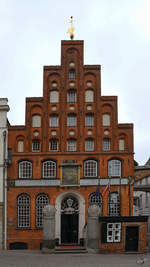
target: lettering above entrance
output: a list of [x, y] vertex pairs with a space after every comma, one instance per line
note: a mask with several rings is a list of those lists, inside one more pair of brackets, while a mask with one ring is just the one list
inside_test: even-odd
[[62, 166], [62, 185], [78, 185], [78, 168], [80, 167], [76, 166]]

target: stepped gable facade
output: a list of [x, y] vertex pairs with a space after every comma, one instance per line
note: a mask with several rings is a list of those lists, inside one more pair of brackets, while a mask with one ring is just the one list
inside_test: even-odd
[[[101, 96], [101, 65], [84, 65], [84, 41], [69, 40], [61, 42], [61, 66], [45, 66], [43, 70], [43, 97], [26, 97], [25, 125], [9, 125], [8, 146], [12, 151], [12, 164], [8, 167], [7, 204], [7, 248], [13, 248], [20, 247], [32, 249], [39, 249], [42, 242], [42, 211], [44, 206], [49, 203], [55, 206], [56, 210], [55, 221], [55, 234], [57, 244], [66, 244], [71, 243], [82, 244], [87, 220], [87, 212], [89, 205], [98, 204], [100, 208], [100, 216], [133, 216], [133, 186], [129, 182], [134, 173], [133, 146], [133, 123], [118, 123], [117, 96]], [[120, 242], [123, 233], [120, 228], [118, 236], [114, 237], [115, 230], [109, 237], [106, 229], [106, 242]], [[102, 194], [109, 182], [111, 189]]]

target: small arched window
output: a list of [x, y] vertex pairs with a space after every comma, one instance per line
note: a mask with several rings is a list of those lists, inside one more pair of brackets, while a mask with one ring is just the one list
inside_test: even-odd
[[85, 151], [94, 151], [94, 140], [90, 138], [86, 140], [85, 141]]
[[23, 178], [24, 179], [28, 178], [32, 178], [32, 163], [28, 161], [22, 161], [20, 162], [19, 163], [19, 178]]
[[85, 119], [85, 126], [90, 126], [90, 127], [94, 126], [94, 115], [89, 113], [90, 114], [86, 114]]
[[110, 126], [110, 115], [108, 114], [103, 114], [102, 117], [102, 125], [105, 126]]
[[108, 138], [104, 138], [103, 141], [103, 151], [110, 151], [110, 139]]
[[54, 115], [56, 114], [50, 116], [50, 127], [58, 127], [59, 125], [58, 115]]
[[75, 69], [74, 71], [73, 69], [69, 71], [69, 79], [75, 79]]
[[121, 139], [119, 139], [119, 150], [122, 151], [125, 149], [125, 142], [123, 138]]
[[53, 139], [50, 140], [49, 149], [49, 151], [58, 151], [58, 140], [53, 138]]
[[118, 192], [111, 192], [110, 194], [109, 192], [108, 203], [108, 215], [111, 216], [120, 216], [120, 196]]
[[29, 228], [30, 226], [30, 197], [26, 194], [20, 194], [22, 195], [18, 196], [17, 201], [17, 219], [18, 223], [17, 224], [18, 228]]
[[68, 91], [67, 96], [67, 102], [70, 103], [75, 103], [76, 101], [76, 91], [72, 89]]
[[121, 175], [121, 171], [122, 167], [121, 160], [113, 159], [111, 160], [109, 160], [108, 163], [108, 175], [109, 177], [118, 176], [120, 177]]
[[76, 126], [77, 125], [77, 121], [76, 114], [69, 114], [67, 118], [67, 126]]
[[37, 128], [41, 127], [41, 116], [39, 115], [33, 115], [32, 118], [32, 127], [37, 127]]
[[86, 160], [84, 163], [84, 176], [87, 177], [97, 177], [97, 161], [93, 160]]
[[77, 144], [76, 140], [72, 139], [71, 139], [67, 141], [67, 151], [70, 151], [75, 152], [77, 149]]
[[42, 166], [43, 168], [43, 178], [56, 178], [56, 162], [50, 160], [48, 161], [43, 162]]
[[23, 152], [24, 150], [24, 141], [23, 140], [19, 140], [18, 143], [18, 152]]
[[59, 92], [57, 90], [53, 90], [51, 91], [50, 92], [50, 103], [58, 103], [59, 101]]
[[93, 90], [86, 90], [85, 93], [85, 102], [94, 102], [94, 94]]
[[36, 227], [41, 228], [43, 225], [43, 208], [47, 205], [49, 204], [49, 197], [45, 194], [41, 194], [37, 196], [36, 201]]

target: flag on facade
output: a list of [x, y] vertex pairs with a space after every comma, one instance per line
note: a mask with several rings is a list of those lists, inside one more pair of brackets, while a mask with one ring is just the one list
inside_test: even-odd
[[96, 190], [96, 197], [100, 196], [99, 195], [100, 189], [100, 179], [98, 179], [98, 182]]
[[107, 185], [102, 193], [102, 197], [104, 197], [106, 193], [110, 190], [110, 183], [107, 184], [109, 185]]

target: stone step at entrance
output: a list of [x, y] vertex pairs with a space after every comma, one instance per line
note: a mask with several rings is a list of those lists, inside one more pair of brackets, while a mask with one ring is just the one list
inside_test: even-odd
[[86, 248], [81, 246], [69, 245], [63, 245], [61, 246], [62, 245], [55, 247], [55, 253], [58, 254], [70, 253], [72, 254], [77, 253], [75, 254], [80, 253], [86, 253], [88, 252]]

